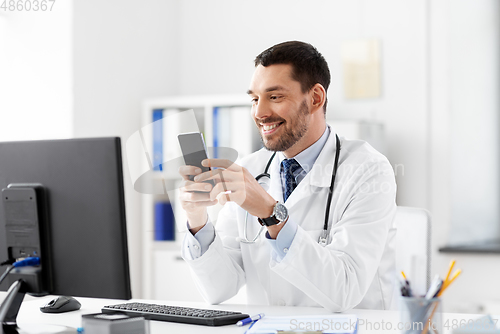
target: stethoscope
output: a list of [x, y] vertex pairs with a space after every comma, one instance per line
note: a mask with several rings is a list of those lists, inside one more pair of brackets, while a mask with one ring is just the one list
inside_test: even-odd
[[[332, 172], [332, 176], [326, 208], [324, 225], [323, 230], [319, 237], [318, 242], [321, 246], [326, 246], [328, 237], [328, 220], [329, 216], [334, 185], [337, 172], [339, 155], [340, 153], [340, 141], [338, 135], [336, 135], [336, 152], [335, 157], [334, 168]], [[240, 238], [240, 242], [247, 244], [254, 244], [261, 234], [265, 227], [261, 226], [258, 232], [255, 237], [251, 240], [248, 239], [248, 231], [247, 227], [248, 221], [248, 212], [246, 212], [244, 228], [243, 233], [245, 238]], [[264, 178], [268, 178], [270, 181], [270, 175], [268, 172], [270, 166], [277, 152], [274, 152], [270, 158], [265, 168], [264, 172], [258, 175], [255, 179], [261, 184], [260, 181]]]

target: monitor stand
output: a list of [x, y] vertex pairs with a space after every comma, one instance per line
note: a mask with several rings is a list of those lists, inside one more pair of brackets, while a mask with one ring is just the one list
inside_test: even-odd
[[9, 289], [6, 297], [0, 306], [0, 321], [1, 325], [0, 330], [0, 334], [56, 334], [54, 333], [63, 334], [76, 333], [76, 329], [65, 326], [40, 324], [28, 325], [24, 325], [20, 329], [17, 324], [17, 316], [26, 292], [26, 284], [21, 278], [12, 284]]

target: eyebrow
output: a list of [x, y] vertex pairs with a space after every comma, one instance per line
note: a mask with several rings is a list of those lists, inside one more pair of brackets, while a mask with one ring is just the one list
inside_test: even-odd
[[[265, 88], [265, 92], [277, 91], [282, 90], [287, 91], [287, 89], [285, 87], [277, 85], [278, 86], [272, 86], [266, 89]], [[248, 90], [247, 93], [249, 95], [255, 93], [251, 90]]]

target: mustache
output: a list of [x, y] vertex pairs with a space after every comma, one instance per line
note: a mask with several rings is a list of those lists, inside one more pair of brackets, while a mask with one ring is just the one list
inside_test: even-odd
[[257, 119], [255, 119], [255, 123], [258, 125], [263, 124], [275, 123], [280, 122], [284, 122], [285, 120], [283, 118], [279, 117], [276, 117], [272, 118], [267, 118], [263, 120]]

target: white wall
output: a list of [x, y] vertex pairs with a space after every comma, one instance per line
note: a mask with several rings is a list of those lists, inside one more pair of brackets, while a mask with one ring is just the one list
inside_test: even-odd
[[430, 114], [431, 172], [429, 197], [431, 201], [430, 210], [433, 215], [433, 272], [443, 274], [452, 258], [457, 261], [457, 267], [463, 269], [462, 274], [444, 296], [445, 310], [464, 312], [477, 312], [492, 301], [500, 306], [500, 291], [497, 287], [497, 278], [500, 274], [499, 255], [449, 254], [437, 253], [437, 247], [450, 243], [475, 241], [479, 238], [497, 238], [500, 225], [498, 210], [499, 196], [498, 167], [499, 141], [497, 133], [499, 124], [498, 117], [500, 106], [498, 98], [500, 71], [499, 67], [500, 45], [500, 6], [497, 0], [481, 0], [472, 2], [463, 0], [430, 1], [430, 31], [431, 105]]
[[176, 1], [109, 1], [75, 1], [74, 10], [73, 38], [74, 48], [74, 114], [73, 129], [76, 137], [108, 136], [120, 136], [122, 140], [122, 148], [124, 164], [125, 197], [126, 197], [130, 268], [133, 297], [141, 297], [141, 223], [140, 194], [135, 192], [129, 176], [125, 146], [126, 140], [131, 134], [140, 129], [142, 101], [147, 97], [156, 96], [175, 95], [178, 91], [177, 86], [178, 38]]
[[471, 2], [466, 0], [453, 1], [450, 12], [450, 59], [451, 73], [450, 80], [451, 122], [452, 126], [451, 133], [452, 148], [451, 153], [452, 230], [450, 236], [450, 242], [468, 242], [496, 238], [500, 238], [500, 152], [499, 147], [500, 105], [499, 101], [500, 85], [500, 2], [493, 0], [484, 0]]
[[[446, 275], [443, 271], [449, 263], [451, 256], [437, 252], [439, 247], [445, 245], [448, 239], [451, 215], [451, 180], [450, 176], [451, 160], [450, 119], [451, 115], [450, 104], [450, 61], [449, 40], [450, 36], [449, 17], [450, 5], [448, 0], [430, 1], [428, 24], [428, 34], [429, 48], [428, 53], [430, 74], [429, 79], [429, 118], [430, 166], [429, 181], [430, 186], [428, 196], [430, 203], [428, 208], [432, 215], [432, 273], [438, 273], [442, 275]], [[448, 301], [450, 297], [449, 292], [444, 297], [444, 310], [452, 310]], [[457, 294], [458, 300], [464, 296]], [[457, 287], [453, 286], [449, 289], [452, 291]], [[461, 279], [454, 284], [459, 285]], [[461, 261], [458, 266], [463, 267]]]
[[71, 31], [72, 1], [62, 1], [54, 4], [53, 11], [37, 12], [0, 11], [0, 141], [66, 138], [72, 135], [71, 121], [72, 117], [72, 67], [71, 56], [72, 52]]

